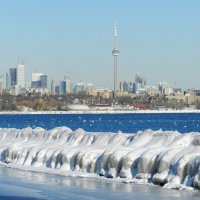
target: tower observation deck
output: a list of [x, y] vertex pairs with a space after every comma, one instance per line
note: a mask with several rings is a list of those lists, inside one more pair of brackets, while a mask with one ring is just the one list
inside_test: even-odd
[[119, 93], [119, 81], [118, 66], [118, 58], [120, 51], [119, 53], [118, 42], [118, 35], [117, 28], [117, 24], [115, 24], [114, 35], [114, 47], [112, 51], [112, 55], [114, 56], [114, 97], [118, 91]]

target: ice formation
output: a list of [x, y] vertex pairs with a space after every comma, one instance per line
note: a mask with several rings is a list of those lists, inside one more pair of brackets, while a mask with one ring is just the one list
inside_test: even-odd
[[41, 128], [30, 129], [32, 128], [18, 129], [9, 128], [7, 129], [0, 128], [0, 160], [2, 165], [15, 167], [19, 167], [26, 170], [31, 168], [40, 171], [51, 170], [61, 174], [79, 173], [83, 173], [89, 176], [95, 175], [99, 177], [111, 178], [127, 182], [151, 183], [160, 185], [169, 188], [193, 188], [200, 189], [200, 133], [191, 133], [183, 134], [176, 132], [163, 132], [162, 130], [156, 131], [148, 130], [134, 134], [114, 133], [92, 133], [86, 132], [81, 129], [74, 131], [66, 127], [59, 127], [51, 130], [45, 130]]

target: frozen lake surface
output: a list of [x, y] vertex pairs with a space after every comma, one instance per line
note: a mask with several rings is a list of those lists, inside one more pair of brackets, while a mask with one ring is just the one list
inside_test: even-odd
[[58, 175], [45, 174], [32, 172], [26, 172], [14, 169], [10, 169], [2, 167], [0, 167], [0, 199], [5, 200], [52, 200], [58, 199], [59, 200], [73, 200], [77, 200], [81, 199], [86, 200], [103, 200], [107, 199], [111, 200], [116, 199], [128, 199], [141, 200], [145, 199], [152, 200], [167, 200], [172, 199], [191, 200], [200, 198], [200, 191], [180, 191], [168, 189], [164, 189], [157, 186], [147, 186], [132, 184], [128, 184], [118, 183], [101, 180], [82, 178], [63, 177]]

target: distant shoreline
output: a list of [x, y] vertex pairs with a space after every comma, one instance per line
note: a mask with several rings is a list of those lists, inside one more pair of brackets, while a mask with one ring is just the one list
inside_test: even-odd
[[100, 111], [88, 110], [79, 110], [75, 111], [2, 111], [1, 110], [0, 115], [9, 115], [24, 114], [28, 114], [32, 115], [39, 114], [161, 114], [170, 113], [174, 114], [179, 113], [200, 113], [200, 110], [118, 110], [108, 111], [104, 110]]

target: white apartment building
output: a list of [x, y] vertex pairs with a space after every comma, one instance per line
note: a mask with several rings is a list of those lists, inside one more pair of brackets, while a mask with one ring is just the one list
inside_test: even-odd
[[16, 77], [17, 81], [17, 85], [20, 87], [24, 87], [25, 85], [25, 76], [24, 65], [22, 64], [18, 64], [16, 68], [17, 70], [16, 69], [17, 73], [17, 79]]

